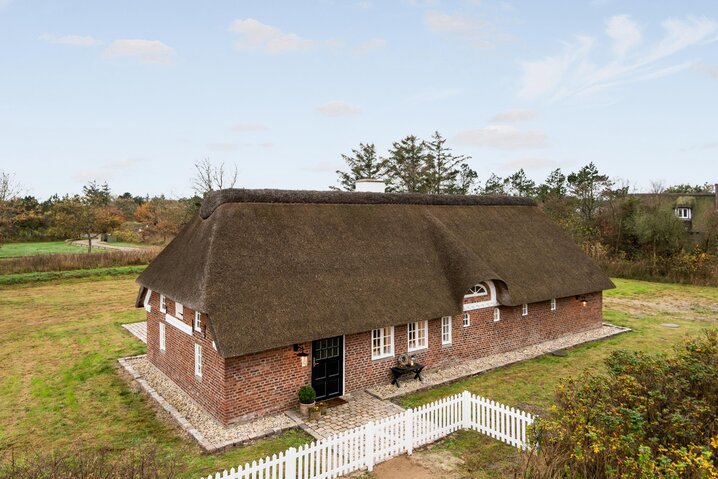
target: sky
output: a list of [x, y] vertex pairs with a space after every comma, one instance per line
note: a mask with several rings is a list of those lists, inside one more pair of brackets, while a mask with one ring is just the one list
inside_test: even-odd
[[363, 142], [373, 142], [384, 155], [393, 142], [411, 133], [424, 138], [439, 130], [455, 153], [471, 156], [469, 162], [484, 182], [492, 172], [504, 177], [523, 167], [529, 177], [540, 182], [556, 167], [571, 172], [592, 161], [613, 178], [624, 180], [637, 190], [647, 190], [652, 183], [718, 183], [718, 11], [717, 1], [516, 1], [470, 0], [267, 1], [98, 0], [86, 1], [0, 0], [0, 170], [12, 173], [28, 194], [44, 198], [54, 193], [77, 193], [88, 180], [107, 181], [115, 194], [190, 196], [194, 164], [203, 159], [237, 166], [240, 188], [326, 189], [337, 182], [335, 171], [344, 167], [341, 157]]

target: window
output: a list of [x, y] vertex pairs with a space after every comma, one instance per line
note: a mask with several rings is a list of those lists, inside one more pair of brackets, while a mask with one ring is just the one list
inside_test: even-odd
[[442, 335], [442, 344], [447, 345], [452, 343], [452, 316], [443, 316], [442, 319], [442, 327], [441, 331]]
[[407, 325], [408, 339], [408, 350], [409, 352], [427, 348], [428, 342], [428, 321], [421, 321], [419, 322], [410, 323]]
[[486, 289], [483, 285], [479, 284], [476, 284], [470, 288], [466, 296], [470, 297], [477, 296], [485, 296], [488, 294]]
[[676, 208], [675, 209], [675, 213], [678, 218], [684, 220], [690, 220], [692, 217], [692, 209], [689, 207], [678, 207]]
[[494, 322], [496, 322], [500, 321], [501, 317], [501, 313], [499, 308], [494, 308], [493, 314], [493, 318]]
[[550, 305], [550, 309], [551, 311], [555, 311], [557, 308], [557, 304], [556, 299], [551, 299]]
[[468, 312], [464, 312], [466, 313], [463, 313], [463, 327], [469, 327], [470, 325], [470, 316]]
[[200, 344], [195, 344], [195, 375], [199, 377], [203, 376], [202, 375], [202, 349]]
[[167, 311], [167, 307], [166, 298], [165, 296], [161, 294], [160, 297], [160, 310], [162, 313], [166, 313]]
[[528, 314], [528, 304], [522, 304], [522, 307], [521, 312], [522, 316], [527, 316]]
[[181, 303], [175, 302], [175, 316], [179, 319], [183, 319], [183, 306]]
[[194, 327], [195, 331], [197, 331], [201, 332], [201, 313], [197, 311], [196, 310], [194, 317]]
[[372, 330], [372, 359], [379, 359], [394, 356], [394, 326], [390, 327], [386, 327], [379, 329]]
[[165, 324], [161, 322], [159, 324], [159, 347], [160, 351], [164, 351], [166, 350], [165, 329]]

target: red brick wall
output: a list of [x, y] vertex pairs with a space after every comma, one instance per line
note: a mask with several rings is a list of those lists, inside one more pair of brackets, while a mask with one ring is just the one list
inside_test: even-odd
[[[167, 323], [166, 330], [167, 352], [159, 353], [158, 324], [162, 316], [159, 312], [159, 294], [153, 293], [151, 302], [152, 310], [148, 315], [148, 355], [150, 360], [220, 421], [229, 423], [296, 407], [298, 403], [297, 392], [300, 387], [311, 383], [311, 356], [307, 367], [303, 367], [292, 346], [223, 360], [212, 347], [212, 338], [196, 331], [190, 337]], [[452, 317], [452, 344], [441, 345], [441, 318], [428, 321], [428, 348], [410, 353], [428, 367], [463, 359], [471, 359], [509, 351], [569, 334], [601, 327], [602, 320], [602, 293], [586, 294], [588, 301], [585, 307], [574, 297], [557, 299], [557, 311], [550, 311], [550, 301], [529, 305], [528, 316], [521, 316], [521, 307], [500, 307], [501, 319], [497, 323], [493, 319], [493, 307], [470, 311], [470, 327], [463, 327], [462, 314]], [[407, 325], [399, 325], [394, 328], [394, 357], [378, 360], [371, 360], [371, 332], [345, 336], [345, 392], [349, 393], [375, 385], [388, 383], [391, 379], [389, 368], [396, 364], [396, 356], [407, 351]], [[194, 376], [194, 342], [203, 344], [203, 377], [199, 379]], [[195, 313], [185, 306], [185, 321], [190, 325]], [[485, 296], [466, 300], [466, 302], [485, 301], [492, 298]], [[168, 299], [168, 314], [174, 314], [174, 303]], [[311, 353], [311, 343], [303, 344], [307, 352]], [[207, 318], [204, 314], [202, 320], [204, 326]]]
[[[501, 319], [495, 323], [493, 319], [494, 306], [470, 311], [470, 326], [463, 328], [463, 314], [452, 316], [452, 343], [446, 346], [441, 344], [441, 318], [428, 321], [428, 349], [407, 353], [415, 356], [416, 360], [429, 367], [461, 359], [472, 359], [509, 351], [556, 338], [568, 334], [598, 328], [602, 323], [602, 293], [586, 295], [588, 301], [585, 307], [574, 297], [557, 299], [557, 311], [550, 311], [550, 301], [530, 304], [528, 316], [521, 316], [521, 307], [500, 307]], [[394, 327], [394, 357], [377, 360], [371, 360], [371, 332], [346, 336], [345, 383], [345, 393], [380, 384], [385, 384], [391, 380], [390, 367], [394, 366], [398, 355], [407, 351], [408, 338], [406, 324]], [[487, 300], [487, 297], [466, 299], [466, 303]]]
[[[298, 405], [298, 391], [300, 387], [311, 384], [311, 356], [308, 366], [302, 367], [301, 362], [292, 346], [227, 359], [225, 372], [227, 401], [225, 415], [230, 421], [247, 419], [262, 414], [290, 409]], [[311, 342], [303, 345], [306, 351], [311, 355]]]
[[[191, 336], [164, 321], [164, 314], [159, 311], [159, 293], [153, 291], [150, 302], [151, 311], [147, 313], [147, 348], [149, 361], [157, 367], [213, 415], [220, 419], [224, 419], [224, 398], [225, 394], [224, 377], [224, 361], [214, 349], [209, 328], [207, 328], [207, 317], [204, 313], [201, 318], [202, 332], [194, 331], [194, 310], [184, 305], [183, 322], [193, 327]], [[194, 346], [196, 342], [202, 346], [202, 376], [198, 378], [195, 374], [194, 357], [195, 353]], [[159, 321], [165, 322], [165, 351], [159, 351]], [[168, 314], [175, 316], [175, 304], [169, 297], [166, 301]]]

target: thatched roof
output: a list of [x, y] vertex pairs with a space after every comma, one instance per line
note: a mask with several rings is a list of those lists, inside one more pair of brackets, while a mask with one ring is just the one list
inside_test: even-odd
[[178, 235], [137, 279], [141, 285], [208, 314], [220, 355], [230, 357], [337, 335], [357, 333], [384, 326], [461, 313], [463, 296], [471, 285], [490, 279], [497, 284], [499, 302], [509, 306], [598, 291], [614, 287], [607, 277], [531, 200], [501, 197], [264, 190], [225, 190], [209, 195], [199, 214]]

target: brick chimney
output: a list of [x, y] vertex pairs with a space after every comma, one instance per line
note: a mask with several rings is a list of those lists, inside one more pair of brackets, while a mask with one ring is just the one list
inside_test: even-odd
[[384, 193], [386, 190], [386, 185], [384, 181], [375, 179], [368, 178], [366, 179], [360, 179], [355, 182], [355, 192], [371, 192]]

